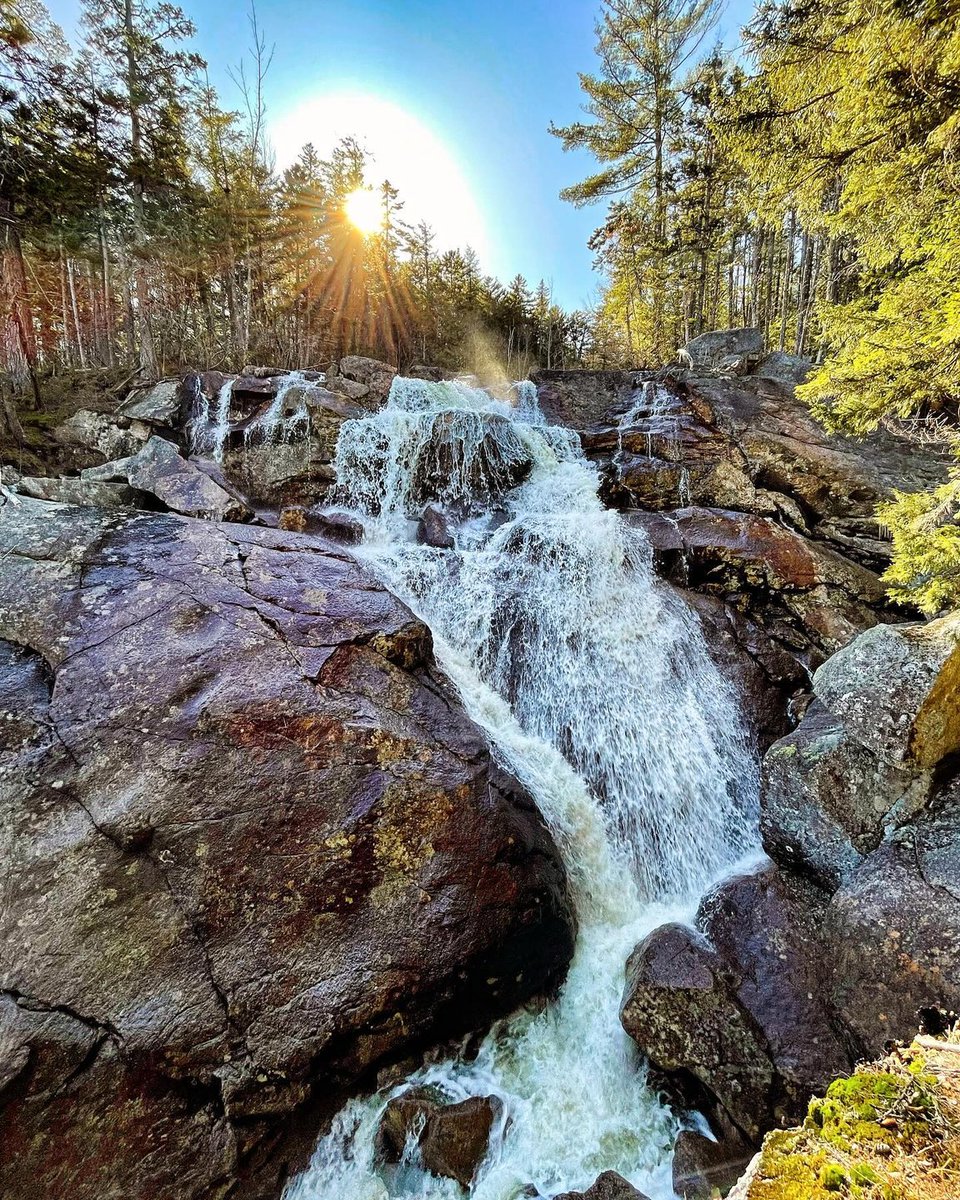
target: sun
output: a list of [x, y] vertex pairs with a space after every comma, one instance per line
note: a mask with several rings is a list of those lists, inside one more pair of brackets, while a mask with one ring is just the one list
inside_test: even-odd
[[[352, 88], [298, 98], [287, 111], [270, 119], [270, 136], [281, 168], [293, 164], [305, 143], [311, 142], [320, 156], [327, 157], [341, 137], [355, 137], [373, 158], [366, 175], [369, 182], [377, 184], [387, 179], [398, 191], [404, 206], [400, 217], [412, 226], [424, 219], [436, 233], [438, 252], [470, 246], [484, 263], [491, 261], [492, 247], [482, 205], [483, 181], [474, 178], [470, 164], [464, 164], [447, 140], [449, 132], [437, 116], [427, 121], [396, 101]], [[373, 192], [374, 199], [364, 198], [361, 219], [356, 221], [352, 200], [345, 217], [357, 231], [374, 222], [373, 234], [382, 230], [382, 213], [371, 214], [378, 191]]]
[[382, 230], [384, 222], [384, 213], [380, 197], [373, 190], [362, 188], [349, 193], [344, 202], [344, 211], [349, 221], [364, 235], [371, 235]]

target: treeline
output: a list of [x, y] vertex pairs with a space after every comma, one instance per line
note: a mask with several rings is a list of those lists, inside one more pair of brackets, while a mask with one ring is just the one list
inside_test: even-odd
[[[846, 234], [808, 217], [792, 194], [793, 180], [770, 172], [767, 141], [780, 135], [770, 127], [776, 112], [754, 108], [764, 89], [747, 68], [719, 49], [707, 49], [721, 10], [719, 0], [606, 0], [596, 32], [600, 74], [581, 77], [589, 120], [552, 130], [568, 147], [587, 147], [600, 163], [597, 173], [566, 190], [565, 198], [580, 206], [609, 198], [606, 217], [591, 241], [607, 283], [600, 317], [610, 338], [619, 338], [625, 360], [654, 363], [672, 360], [677, 347], [706, 330], [745, 325], [765, 328], [770, 346], [814, 357], [824, 345], [819, 306], [843, 301], [855, 293], [855, 250]], [[759, 62], [780, 8], [767, 5], [744, 34], [755, 61]], [[813, 157], [799, 171], [817, 167]]]
[[[717, 0], [604, 0], [597, 30], [598, 72], [581, 78], [587, 119], [556, 131], [566, 145], [587, 147], [599, 162], [596, 174], [567, 190], [573, 203], [608, 200], [607, 216], [593, 240], [607, 283], [600, 324], [629, 361], [663, 361], [684, 340], [710, 327], [745, 324], [763, 326], [771, 345], [815, 357], [821, 365], [801, 393], [830, 427], [863, 434], [884, 423], [945, 447], [960, 445], [960, 7], [955, 0], [795, 0], [759, 4], [737, 57], [709, 51], [718, 16]], [[893, 533], [896, 558], [888, 576], [897, 595], [932, 611], [960, 600], [960, 475], [934, 493], [900, 498], [880, 514]]]
[[344, 209], [351, 194], [369, 187], [373, 165], [355, 140], [344, 139], [325, 159], [307, 144], [295, 164], [281, 173], [273, 169], [265, 122], [270, 50], [253, 12], [249, 53], [233, 73], [239, 96], [238, 111], [227, 110], [208, 81], [204, 62], [189, 49], [195, 28], [179, 8], [162, 0], [83, 0], [83, 43], [73, 51], [38, 0], [0, 0], [0, 225], [2, 229], [2, 358], [7, 377], [35, 387], [39, 372], [128, 365], [152, 377], [188, 364], [239, 367], [260, 360], [284, 366], [320, 365], [345, 353], [370, 353], [405, 365], [419, 360], [451, 367], [494, 358], [516, 376], [536, 365], [565, 366], [581, 362], [590, 349], [590, 321], [584, 313], [563, 313], [544, 282], [532, 290], [521, 276], [505, 285], [484, 274], [472, 250], [438, 252], [431, 228], [406, 223], [402, 199], [387, 181], [374, 188], [382, 211], [380, 227], [365, 234], [349, 220]]

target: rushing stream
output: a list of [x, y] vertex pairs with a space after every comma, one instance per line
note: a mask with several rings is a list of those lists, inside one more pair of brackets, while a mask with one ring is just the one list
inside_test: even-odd
[[[575, 434], [544, 424], [532, 384], [520, 384], [502, 399], [458, 382], [434, 384], [398, 378], [383, 412], [342, 426], [336, 461], [342, 500], [362, 516], [367, 533], [361, 553], [434, 632], [437, 658], [501, 761], [534, 795], [564, 858], [580, 926], [575, 956], [561, 994], [552, 1005], [523, 1011], [491, 1030], [476, 1055], [429, 1066], [398, 1086], [346, 1105], [318, 1145], [309, 1168], [288, 1186], [287, 1200], [463, 1200], [458, 1184], [422, 1172], [412, 1143], [399, 1168], [387, 1169], [375, 1161], [375, 1135], [386, 1101], [413, 1084], [432, 1084], [453, 1101], [495, 1094], [504, 1110], [469, 1195], [477, 1200], [506, 1200], [588, 1187], [603, 1170], [616, 1170], [655, 1200], [671, 1197], [670, 1163], [676, 1120], [645, 1081], [644, 1066], [618, 1022], [625, 961], [639, 939], [662, 920], [689, 917], [705, 888], [755, 848], [756, 770], [733, 693], [708, 658], [698, 621], [668, 587], [655, 580], [649, 544], [599, 501], [597, 471], [582, 458]], [[460, 517], [452, 551], [416, 544], [416, 520], [427, 498], [437, 499]]]

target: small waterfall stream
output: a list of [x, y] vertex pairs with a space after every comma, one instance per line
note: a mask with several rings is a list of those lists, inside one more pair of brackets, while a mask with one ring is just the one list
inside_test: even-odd
[[[475, 1200], [509, 1200], [588, 1187], [603, 1170], [616, 1170], [655, 1200], [671, 1197], [670, 1163], [676, 1120], [645, 1081], [644, 1066], [618, 1022], [625, 961], [637, 941], [662, 920], [688, 918], [706, 887], [755, 849], [756, 770], [733, 693], [709, 660], [696, 617], [654, 576], [650, 546], [598, 500], [596, 470], [582, 458], [575, 434], [544, 424], [530, 383], [501, 398], [459, 382], [433, 384], [397, 378], [384, 411], [341, 427], [337, 466], [341, 496], [365, 521], [364, 554], [385, 582], [431, 626], [439, 661], [501, 762], [533, 793], [563, 855], [579, 920], [579, 938], [567, 980], [555, 1004], [520, 1012], [488, 1033], [477, 1055], [428, 1066], [397, 1087], [347, 1104], [318, 1145], [309, 1168], [288, 1186], [287, 1200], [463, 1200], [458, 1184], [420, 1171], [413, 1145], [399, 1168], [388, 1171], [375, 1162], [375, 1134], [386, 1102], [412, 1084], [431, 1084], [453, 1101], [495, 1094], [504, 1112], [469, 1194]], [[425, 497], [445, 504], [460, 520], [453, 551], [415, 545], [412, 533]]]

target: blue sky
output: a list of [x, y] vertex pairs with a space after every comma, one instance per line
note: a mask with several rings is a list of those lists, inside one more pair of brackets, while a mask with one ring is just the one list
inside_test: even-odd
[[[257, 0], [258, 17], [275, 55], [267, 80], [268, 123], [282, 166], [299, 143], [310, 139], [323, 151], [355, 113], [365, 140], [377, 159], [371, 178], [389, 175], [407, 197], [407, 217], [428, 216], [446, 243], [468, 239], [475, 243], [485, 269], [506, 280], [520, 271], [532, 283], [542, 277], [552, 283], [556, 300], [570, 309], [590, 302], [597, 284], [586, 241], [603, 214], [600, 208], [577, 210], [558, 199], [560, 188], [588, 174], [592, 161], [582, 153], [565, 153], [547, 127], [577, 119], [580, 101], [577, 72], [593, 70], [593, 28], [600, 0]], [[240, 104], [227, 70], [241, 59], [250, 40], [242, 0], [179, 0], [198, 28], [196, 48], [209, 62], [211, 78], [230, 107]], [[748, 0], [731, 0], [721, 24], [725, 44], [733, 46], [751, 7]], [[70, 36], [76, 23], [78, 0], [49, 0], [50, 11]]]

